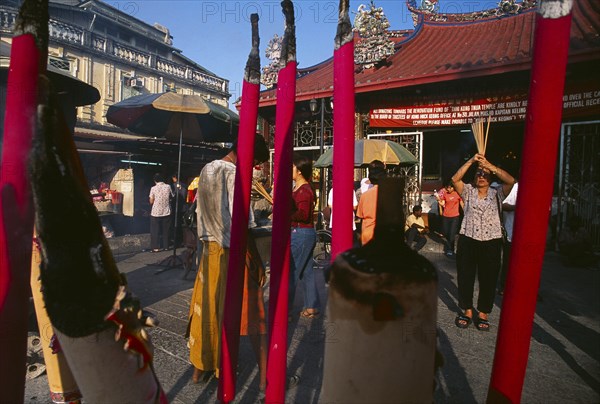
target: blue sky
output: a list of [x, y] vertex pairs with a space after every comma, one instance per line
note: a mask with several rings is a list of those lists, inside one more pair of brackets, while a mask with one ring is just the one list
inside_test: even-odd
[[[202, 65], [216, 74], [229, 80], [231, 93], [230, 106], [240, 95], [244, 67], [251, 47], [250, 14], [259, 13], [259, 21], [261, 65], [266, 66], [270, 61], [263, 55], [267, 44], [274, 34], [283, 35], [284, 24], [279, 1], [142, 0], [134, 1], [105, 1], [109, 4], [149, 24], [158, 23], [168, 28], [174, 39], [174, 46], [182, 51], [184, 55]], [[333, 56], [333, 43], [337, 22], [338, 0], [295, 0], [297, 47], [299, 67], [307, 67]], [[390, 29], [403, 29], [412, 28], [412, 20], [404, 0], [375, 1], [376, 7], [382, 7], [391, 25]], [[459, 13], [497, 7], [497, 1], [439, 0], [440, 12]], [[360, 4], [370, 5], [370, 1], [350, 1], [350, 10], [355, 13]]]

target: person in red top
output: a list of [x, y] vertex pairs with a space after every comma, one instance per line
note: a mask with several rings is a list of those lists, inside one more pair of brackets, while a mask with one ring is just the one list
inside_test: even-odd
[[313, 190], [309, 182], [312, 176], [312, 161], [305, 156], [295, 153], [293, 159], [293, 168], [292, 172], [294, 184], [292, 196], [293, 202], [291, 217], [291, 243], [290, 286], [289, 301], [291, 310], [293, 306], [296, 287], [299, 280], [302, 279], [304, 291], [304, 304], [300, 316], [307, 318], [316, 318], [320, 313], [320, 306], [313, 266], [313, 252], [316, 242], [316, 232], [313, 221], [313, 214], [315, 203], [315, 198]]
[[454, 256], [454, 251], [455, 241], [458, 231], [460, 223], [460, 215], [459, 206], [463, 206], [463, 201], [459, 194], [455, 190], [453, 185], [450, 181], [445, 187], [444, 192], [441, 192], [437, 197], [439, 205], [443, 208], [442, 219], [442, 233], [446, 239], [446, 243], [444, 247], [444, 252], [446, 256], [450, 257]]

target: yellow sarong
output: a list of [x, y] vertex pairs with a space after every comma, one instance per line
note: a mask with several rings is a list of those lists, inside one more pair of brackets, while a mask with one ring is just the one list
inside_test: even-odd
[[190, 317], [189, 332], [190, 361], [197, 369], [208, 371], [218, 369], [219, 363], [220, 341], [220, 326], [222, 322], [229, 252], [229, 248], [224, 248], [215, 242], [203, 242], [203, 248], [190, 306], [189, 319]]
[[[220, 363], [220, 345], [228, 262], [230, 249], [221, 247], [217, 242], [203, 242], [203, 248], [190, 306], [189, 319], [189, 338], [190, 360], [196, 368], [204, 371], [217, 370]], [[244, 286], [242, 302], [242, 310], [240, 322], [240, 335], [266, 335], [266, 322], [262, 287], [265, 280], [265, 269], [261, 260], [253, 237], [249, 236], [246, 257]]]

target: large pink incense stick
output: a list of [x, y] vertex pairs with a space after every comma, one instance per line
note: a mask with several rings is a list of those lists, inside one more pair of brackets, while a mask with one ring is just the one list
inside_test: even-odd
[[24, 393], [26, 357], [27, 321], [31, 256], [31, 243], [33, 231], [33, 213], [31, 195], [26, 166], [35, 128], [39, 73], [45, 73], [48, 38], [48, 0], [26, 0], [21, 7], [15, 26], [15, 35], [12, 42], [7, 88], [3, 145], [0, 169], [0, 387], [3, 402], [22, 402]]
[[520, 402], [527, 362], [534, 314], [546, 241], [546, 234], [552, 195], [562, 111], [562, 102], [569, 42], [572, 2], [568, 0], [545, 1], [540, 4], [536, 20], [530, 88], [526, 120], [522, 165], [510, 263], [498, 334], [494, 363], [488, 395], [488, 402]]
[[85, 400], [90, 403], [166, 403], [167, 399], [157, 379], [152, 365], [153, 349], [144, 326], [148, 323], [142, 314], [139, 301], [127, 291], [125, 278], [119, 272], [106, 239], [95, 207], [91, 200], [89, 190], [73, 138], [54, 95], [45, 82], [40, 92], [40, 105], [38, 109], [38, 133], [35, 137], [30, 160], [29, 178], [34, 196], [36, 227], [41, 253], [40, 278], [44, 303], [56, 337]]
[[333, 151], [333, 189], [336, 204], [333, 210], [332, 251], [332, 259], [345, 250], [352, 248], [353, 242], [352, 218], [353, 202], [354, 144], [355, 139], [354, 132], [355, 99], [354, 88], [354, 46], [352, 28], [348, 14], [349, 6], [349, 0], [340, 0], [339, 7], [339, 21], [335, 40], [334, 63], [334, 117], [333, 128], [334, 132]]
[[221, 338], [221, 365], [218, 396], [221, 402], [231, 402], [235, 397], [236, 373], [239, 349], [240, 320], [241, 316], [244, 276], [244, 268], [246, 257], [247, 239], [254, 150], [258, 112], [258, 105], [260, 86], [260, 68], [258, 22], [258, 14], [251, 14], [252, 32], [252, 48], [246, 66], [243, 84], [242, 101], [240, 115], [240, 126], [238, 137], [238, 146], [232, 219], [230, 250], [229, 261]]
[[274, 184], [274, 202], [271, 261], [269, 313], [269, 343], [267, 371], [266, 403], [283, 403], [285, 399], [288, 311], [290, 255], [290, 242], [292, 175], [293, 129], [295, 106], [296, 80], [297, 65], [296, 60], [296, 45], [293, 3], [289, 0], [285, 0], [281, 3], [285, 20], [285, 26], [280, 63], [281, 68], [278, 72], [275, 139]]

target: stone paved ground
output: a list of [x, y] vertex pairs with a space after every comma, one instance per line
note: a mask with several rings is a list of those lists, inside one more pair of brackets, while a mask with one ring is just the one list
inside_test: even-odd
[[[593, 269], [570, 268], [563, 266], [555, 253], [549, 252], [545, 257], [528, 365], [522, 397], [523, 403], [600, 403], [600, 271]], [[216, 402], [217, 381], [213, 379], [203, 386], [190, 383], [192, 368], [188, 361], [188, 350], [183, 336], [195, 273], [182, 280], [183, 270], [176, 268], [157, 274], [157, 262], [172, 253], [166, 252], [158, 254], [138, 253], [118, 255], [120, 269], [127, 274], [130, 287], [141, 299], [143, 304], [158, 315], [161, 324], [150, 332], [155, 348], [155, 366], [161, 383], [172, 403], [199, 403]], [[460, 331], [454, 324], [457, 296], [455, 262], [441, 254], [441, 246], [430, 241], [423, 251], [424, 255], [436, 265], [439, 271], [438, 326], [440, 348], [446, 361], [438, 376], [438, 387], [434, 400], [439, 403], [485, 403], [491, 371], [501, 299], [496, 299], [497, 306], [490, 317], [492, 328], [490, 333], [479, 332], [472, 327]], [[291, 339], [288, 357], [288, 376], [297, 375], [300, 381], [296, 387], [287, 391], [286, 403], [318, 403], [321, 389], [324, 345], [331, 342], [326, 332], [335, 326], [322, 317], [316, 320], [296, 319], [290, 324], [289, 332]], [[237, 403], [258, 403], [258, 376], [253, 353], [248, 342], [241, 340]], [[47, 379], [45, 375], [27, 382], [25, 398], [26, 403], [50, 403], [48, 396]], [[326, 300], [327, 289], [322, 282], [321, 299]], [[318, 277], [322, 281], [322, 271]]]

